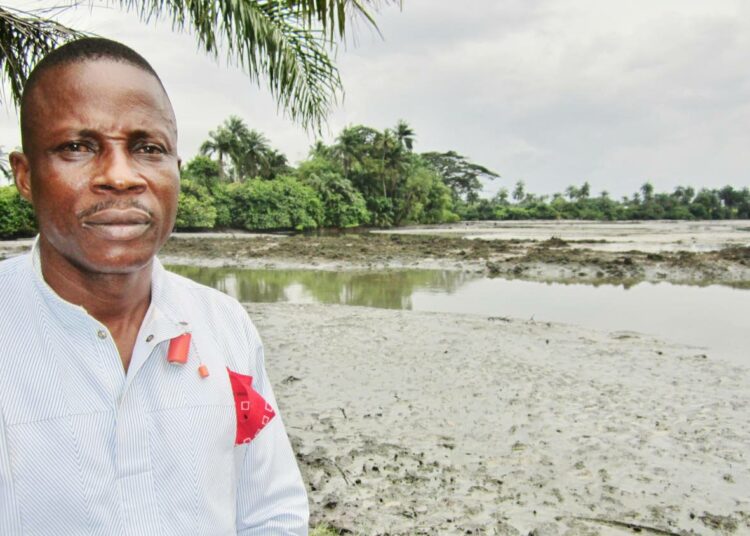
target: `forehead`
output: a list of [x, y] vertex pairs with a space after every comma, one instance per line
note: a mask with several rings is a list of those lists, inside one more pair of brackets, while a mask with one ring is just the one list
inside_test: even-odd
[[23, 120], [24, 127], [33, 131], [34, 137], [57, 128], [118, 130], [136, 128], [143, 130], [156, 129], [176, 137], [176, 124], [171, 104], [161, 84], [151, 73], [131, 64], [107, 59], [97, 59], [71, 63], [52, 67], [42, 75], [27, 97]]

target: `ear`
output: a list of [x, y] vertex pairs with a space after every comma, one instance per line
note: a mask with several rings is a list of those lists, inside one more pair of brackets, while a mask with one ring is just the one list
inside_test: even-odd
[[31, 185], [31, 175], [28, 160], [25, 154], [14, 150], [9, 156], [9, 160], [14, 177], [15, 184], [21, 196], [28, 201], [33, 203]]

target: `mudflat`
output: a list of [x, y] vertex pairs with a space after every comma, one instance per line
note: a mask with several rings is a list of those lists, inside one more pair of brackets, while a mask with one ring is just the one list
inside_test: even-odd
[[574, 326], [502, 318], [324, 305], [248, 304], [247, 308], [265, 340], [268, 369], [309, 490], [312, 518], [352, 534], [410, 535], [417, 534], [585, 535], [634, 534], [750, 534], [750, 463], [747, 456], [750, 439], [750, 370], [711, 360], [694, 348], [670, 344], [632, 332], [597, 332]]
[[484, 273], [493, 276], [543, 281], [614, 282], [665, 281], [688, 284], [724, 283], [741, 286], [750, 283], [750, 221], [714, 222], [562, 222], [484, 222], [396, 229], [382, 232], [355, 232], [321, 235], [278, 235], [235, 233], [175, 234], [159, 256], [167, 263], [254, 268], [308, 268], [322, 270], [343, 270], [415, 268], [460, 270]]

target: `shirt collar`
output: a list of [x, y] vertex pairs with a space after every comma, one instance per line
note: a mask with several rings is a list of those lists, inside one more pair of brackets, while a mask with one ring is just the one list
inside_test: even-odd
[[[152, 263], [151, 294], [151, 302], [141, 327], [141, 332], [148, 328], [154, 335], [154, 342], [160, 341], [174, 337], [190, 330], [190, 326], [185, 319], [177, 318], [175, 312], [180, 310], [169, 303], [166, 281], [167, 277], [166, 271], [158, 259], [154, 258]], [[94, 320], [83, 307], [71, 303], [63, 299], [48, 285], [43, 276], [38, 234], [29, 256], [35, 285], [44, 303], [52, 312], [60, 323], [67, 327], [80, 327], [82, 322]]]
[[28, 259], [32, 269], [33, 279], [34, 284], [42, 301], [53, 314], [58, 321], [65, 326], [71, 328], [78, 326], [90, 316], [83, 307], [75, 305], [61, 298], [47, 283], [44, 279], [41, 265], [41, 261], [39, 241], [39, 234], [35, 239]]

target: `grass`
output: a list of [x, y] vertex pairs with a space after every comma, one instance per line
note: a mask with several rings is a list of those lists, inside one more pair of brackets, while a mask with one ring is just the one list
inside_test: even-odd
[[339, 533], [328, 525], [324, 523], [317, 526], [311, 531], [309, 536], [339, 536]]

